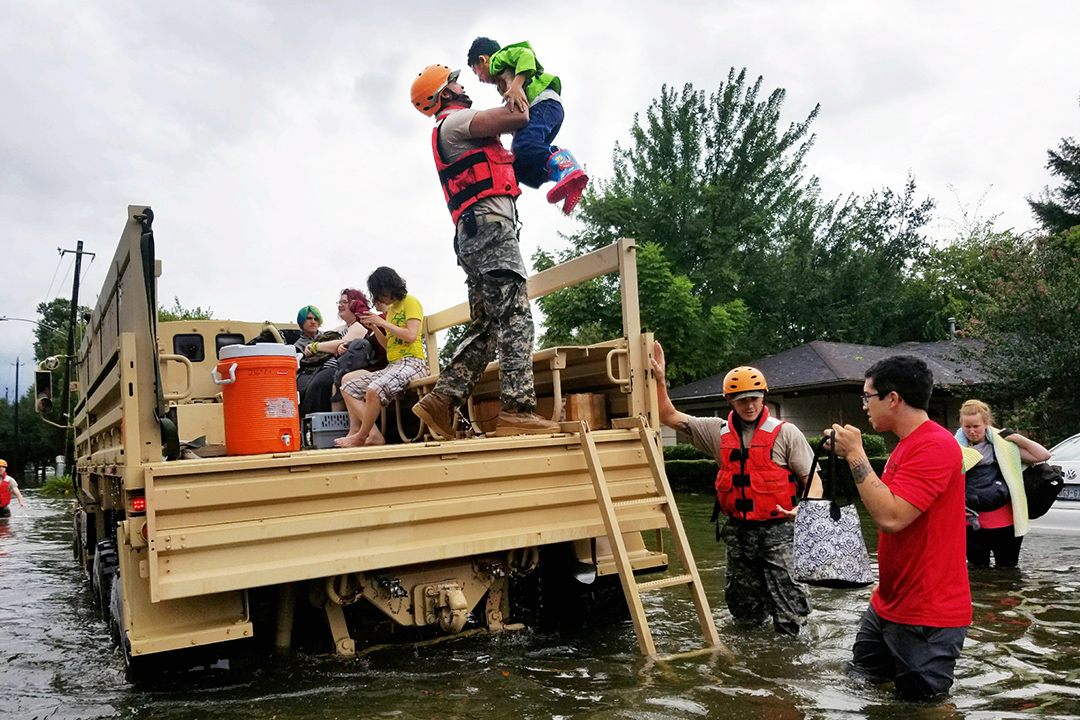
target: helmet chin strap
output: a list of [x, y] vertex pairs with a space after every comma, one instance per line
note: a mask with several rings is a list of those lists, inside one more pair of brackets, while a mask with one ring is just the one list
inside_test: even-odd
[[467, 108], [471, 108], [473, 102], [467, 94], [459, 94], [447, 89], [449, 96], [442, 104], [443, 108], [451, 106], [459, 106]]

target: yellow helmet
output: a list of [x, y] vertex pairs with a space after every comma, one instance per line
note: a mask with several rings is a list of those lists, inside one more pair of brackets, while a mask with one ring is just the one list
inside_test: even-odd
[[756, 396], [763, 397], [768, 388], [764, 375], [758, 369], [747, 366], [740, 366], [729, 371], [724, 378], [723, 387], [725, 397], [732, 399], [739, 396], [744, 396], [748, 393], [757, 393]]
[[418, 74], [411, 87], [411, 102], [421, 113], [429, 117], [434, 115], [438, 110], [440, 103], [439, 96], [442, 90], [451, 82], [456, 81], [460, 71], [451, 69], [447, 66], [438, 64], [428, 66]]

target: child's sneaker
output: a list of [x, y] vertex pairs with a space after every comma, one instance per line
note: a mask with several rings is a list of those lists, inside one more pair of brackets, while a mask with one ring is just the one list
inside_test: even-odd
[[576, 206], [588, 182], [589, 178], [570, 152], [565, 149], [560, 149], [549, 157], [548, 164], [549, 175], [548, 179], [556, 183], [547, 194], [548, 202], [554, 204], [564, 200], [563, 209], [564, 214], [569, 214]]

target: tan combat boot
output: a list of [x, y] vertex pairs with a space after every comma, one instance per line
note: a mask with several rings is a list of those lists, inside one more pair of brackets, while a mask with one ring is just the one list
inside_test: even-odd
[[422, 398], [417, 404], [412, 407], [412, 412], [427, 424], [429, 429], [436, 438], [444, 440], [451, 440], [455, 438], [454, 421], [454, 411], [453, 402], [450, 397], [437, 392], [431, 392]]
[[503, 409], [497, 417], [495, 435], [502, 436], [529, 434], [546, 434], [559, 432], [559, 424], [544, 418], [534, 413], [526, 412], [509, 412]]

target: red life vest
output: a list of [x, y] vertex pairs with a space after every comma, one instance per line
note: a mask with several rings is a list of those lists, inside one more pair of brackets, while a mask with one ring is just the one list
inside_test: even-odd
[[734, 413], [729, 413], [728, 423], [721, 435], [721, 463], [715, 484], [720, 508], [725, 515], [739, 519], [759, 521], [776, 519], [784, 517], [775, 507], [779, 505], [786, 510], [792, 510], [797, 502], [797, 485], [791, 472], [775, 463], [770, 455], [784, 421], [769, 417], [768, 409], [764, 408], [748, 448], [743, 448], [741, 437], [734, 424]]
[[11, 492], [8, 477], [5, 475], [1, 481], [0, 479], [0, 507], [4, 507], [8, 506], [11, 500]]
[[438, 139], [444, 117], [436, 124], [432, 134], [432, 145], [435, 162], [446, 201], [455, 226], [462, 212], [483, 197], [503, 195], [515, 197], [521, 193], [513, 168], [514, 155], [504, 147], [497, 136], [489, 137], [482, 146], [466, 153], [452, 163], [446, 163], [439, 148]]

